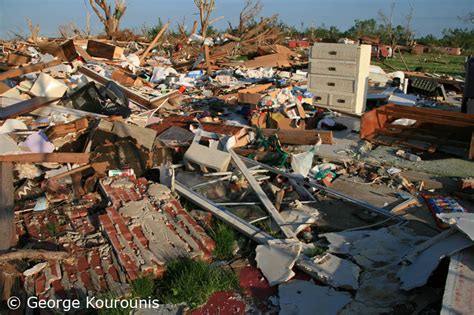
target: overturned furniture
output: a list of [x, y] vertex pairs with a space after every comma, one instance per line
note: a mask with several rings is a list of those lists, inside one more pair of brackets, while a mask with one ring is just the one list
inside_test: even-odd
[[388, 104], [368, 112], [362, 116], [360, 134], [361, 139], [365, 139], [378, 144], [390, 146], [404, 146], [433, 153], [437, 151], [457, 155], [465, 158], [474, 159], [474, 115], [431, 109], [409, 107], [392, 104]]

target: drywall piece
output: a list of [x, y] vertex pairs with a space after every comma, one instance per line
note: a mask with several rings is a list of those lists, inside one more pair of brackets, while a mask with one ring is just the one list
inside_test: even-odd
[[203, 145], [198, 144], [197, 142], [193, 142], [189, 148], [186, 152], [183, 159], [184, 159], [187, 168], [192, 170], [193, 168], [189, 163], [195, 163], [199, 165], [204, 169], [209, 168], [218, 172], [226, 171], [228, 167], [231, 160], [231, 156], [229, 153], [209, 148]]
[[317, 209], [315, 214], [310, 214], [304, 211], [297, 209], [291, 209], [280, 212], [280, 214], [283, 219], [287, 224], [293, 232], [296, 235], [306, 228], [310, 226], [315, 223], [319, 214]]
[[329, 287], [318, 286], [308, 281], [297, 280], [293, 280], [279, 286], [280, 315], [292, 315], [296, 314], [301, 315], [311, 315], [315, 314], [322, 315], [332, 315], [336, 314], [346, 305], [352, 300], [350, 294], [345, 292], [338, 292]]
[[36, 80], [30, 91], [33, 95], [43, 97], [62, 97], [69, 87], [45, 73], [41, 73]]
[[328, 251], [332, 253], [349, 254], [353, 257], [357, 264], [368, 269], [375, 268], [389, 264], [395, 261], [399, 261], [412, 250], [419, 243], [426, 240], [428, 238], [419, 236], [409, 229], [395, 225], [387, 228], [383, 228], [376, 230], [355, 231], [332, 233], [322, 234], [321, 237], [325, 237], [330, 242]]
[[396, 276], [396, 273], [400, 266], [395, 263], [384, 267], [362, 272], [359, 278], [359, 286], [352, 302], [346, 306], [340, 314], [348, 315], [353, 314], [393, 314], [396, 306], [409, 303], [409, 296], [408, 292], [400, 290], [400, 284]]
[[145, 128], [129, 124], [122, 122], [117, 121], [113, 123], [112, 133], [120, 137], [130, 137], [134, 138], [137, 142], [137, 144], [151, 151], [153, 147], [157, 133], [157, 132], [149, 128]]
[[467, 235], [470, 239], [474, 241], [474, 213], [465, 213], [458, 212], [454, 213], [445, 213], [437, 214], [438, 219], [439, 218], [444, 222], [450, 225], [454, 225], [458, 230]]
[[425, 284], [433, 271], [435, 270], [442, 258], [449, 256], [460, 251], [461, 250], [474, 245], [471, 239], [470, 239], [461, 233], [455, 233], [445, 238], [433, 243], [423, 251], [419, 253], [417, 253], [411, 264], [403, 266], [397, 274], [401, 282], [401, 289], [406, 290], [410, 290], [414, 288], [419, 287]]
[[23, 121], [15, 119], [7, 119], [4, 123], [0, 128], [0, 134], [9, 133], [14, 131], [27, 130], [28, 130], [28, 128], [24, 122], [23, 124]]
[[24, 152], [21, 149], [13, 139], [9, 136], [5, 134], [0, 134], [0, 155], [13, 154], [20, 154]]
[[318, 256], [313, 259], [314, 264], [314, 268], [313, 270], [323, 282], [327, 283], [336, 288], [352, 289], [353, 290], [358, 289], [358, 280], [361, 269], [355, 264], [346, 259], [342, 259], [334, 255], [328, 253], [322, 256]]
[[292, 269], [301, 252], [302, 246], [299, 241], [288, 241], [275, 239], [270, 241], [265, 245], [258, 245], [256, 249], [256, 258], [257, 266], [262, 272], [268, 281], [270, 286], [285, 282], [292, 278], [295, 274]]
[[37, 153], [49, 153], [53, 152], [55, 148], [53, 144], [49, 141], [46, 135], [43, 131], [39, 131], [32, 134], [26, 138], [23, 142], [19, 143], [20, 148], [21, 147], [26, 147], [28, 148], [30, 152]]

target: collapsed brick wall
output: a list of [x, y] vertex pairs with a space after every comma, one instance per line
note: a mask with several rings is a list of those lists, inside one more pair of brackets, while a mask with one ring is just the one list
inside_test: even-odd
[[26, 212], [17, 214], [17, 228], [18, 238], [42, 244], [41, 248], [66, 251], [71, 254], [71, 259], [63, 261], [49, 261], [31, 274], [22, 277], [24, 288], [28, 295], [35, 295], [42, 299], [79, 299], [84, 301], [87, 296], [96, 296], [102, 292], [111, 292], [118, 297], [128, 292], [130, 282], [146, 272], [158, 277], [162, 275], [169, 260], [183, 256], [210, 261], [215, 244], [213, 241], [163, 185], [149, 183], [145, 178], [122, 177], [104, 179], [100, 181], [101, 192], [110, 202], [104, 214], [96, 214], [91, 211], [101, 198], [99, 194], [89, 194], [84, 197], [90, 201], [76, 206], [69, 205], [41, 212]]

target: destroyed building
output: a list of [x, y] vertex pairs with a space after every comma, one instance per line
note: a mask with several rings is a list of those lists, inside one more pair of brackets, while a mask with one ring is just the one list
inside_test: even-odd
[[[45, 301], [78, 300], [77, 314], [88, 310], [86, 298], [111, 296], [117, 299], [137, 299], [137, 283], [146, 278], [156, 285], [151, 292], [168, 314], [280, 313], [285, 314], [467, 314], [472, 312], [473, 265], [474, 115], [460, 111], [463, 89], [473, 89], [461, 79], [412, 71], [387, 72], [371, 63], [371, 46], [354, 42], [326, 43], [283, 38], [271, 19], [264, 19], [238, 38], [234, 33], [205, 38], [193, 32], [190, 36], [160, 38], [164, 30], [151, 42], [93, 38], [44, 38], [39, 42], [1, 41], [0, 64], [0, 269], [1, 314], [9, 309], [12, 296], [19, 299], [18, 313], [31, 311], [25, 302], [32, 296]], [[202, 303], [166, 298], [162, 283], [173, 264], [182, 259], [234, 276], [238, 288], [212, 291]], [[63, 306], [43, 309], [47, 314], [67, 311]], [[219, 236], [221, 228], [230, 232], [231, 240]], [[146, 310], [132, 309], [133, 314], [147, 314]]]

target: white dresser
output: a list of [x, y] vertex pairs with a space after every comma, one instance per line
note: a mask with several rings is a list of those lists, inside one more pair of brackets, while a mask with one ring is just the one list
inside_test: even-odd
[[314, 105], [329, 108], [336, 111], [346, 112], [361, 115], [365, 110], [371, 54], [371, 45], [365, 45], [338, 44], [326, 43], [315, 43], [310, 52], [309, 78], [308, 83], [308, 90], [315, 95], [313, 102]]

